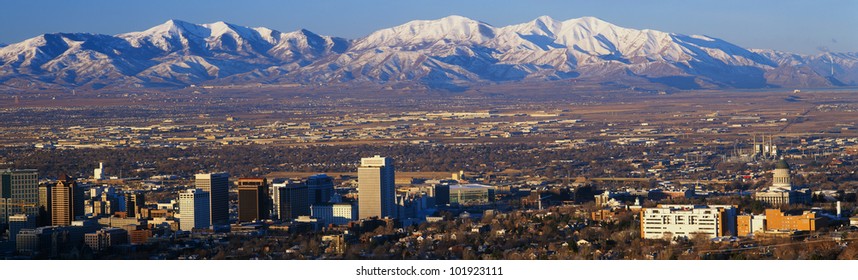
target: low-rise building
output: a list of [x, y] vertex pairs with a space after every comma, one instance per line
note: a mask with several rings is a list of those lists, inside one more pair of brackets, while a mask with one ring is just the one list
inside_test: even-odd
[[737, 217], [737, 236], [749, 236], [754, 234], [758, 232], [765, 231], [766, 225], [766, 215], [741, 215]]
[[130, 245], [131, 244], [143, 244], [147, 242], [153, 235], [153, 234], [152, 230], [148, 229], [137, 229], [128, 232]]
[[66, 227], [47, 226], [33, 229], [21, 229], [18, 234], [16, 240], [16, 249], [19, 255], [29, 256], [52, 257], [56, 255], [60, 248], [70, 243], [70, 234]]
[[468, 205], [475, 205], [486, 204], [494, 201], [494, 198], [496, 187], [478, 184], [464, 184], [460, 185], [449, 185], [449, 204]]
[[763, 235], [767, 237], [777, 237], [790, 236], [792, 233], [802, 231], [809, 232], [816, 231], [818, 228], [826, 225], [826, 219], [810, 211], [804, 211], [800, 214], [794, 215], [789, 215], [778, 209], [766, 209], [765, 215], [742, 215], [737, 217], [738, 231], [738, 236], [747, 236], [762, 237]]
[[8, 218], [9, 222], [9, 241], [14, 244], [16, 241], [16, 237], [21, 230], [27, 228], [31, 229], [36, 227], [36, 219], [34, 216], [26, 214], [16, 214]]
[[105, 228], [93, 233], [87, 233], [84, 240], [86, 245], [96, 252], [105, 250], [116, 245], [125, 244], [128, 242], [128, 233], [126, 230], [118, 228]]
[[810, 211], [805, 211], [799, 215], [788, 215], [777, 209], [768, 209], [764, 212], [766, 213], [766, 230], [795, 231], [816, 231], [817, 228], [825, 225], [823, 218]]
[[311, 206], [311, 217], [319, 219], [326, 224], [345, 225], [357, 218], [357, 208], [349, 203], [337, 203], [333, 204], [329, 204], [315, 205]]

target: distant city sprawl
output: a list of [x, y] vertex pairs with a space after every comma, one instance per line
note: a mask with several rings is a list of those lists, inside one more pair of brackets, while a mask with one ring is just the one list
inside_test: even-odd
[[698, 91], [673, 93], [616, 88], [596, 90], [570, 85], [567, 92], [517, 85], [458, 91], [435, 91], [350, 88], [332, 92], [311, 89], [187, 89], [163, 92], [144, 89], [120, 93], [44, 91], [38, 94], [1, 96], [0, 117], [0, 256], [10, 259], [650, 259], [858, 259], [856, 195], [858, 184], [858, 109], [854, 92], [843, 90]]

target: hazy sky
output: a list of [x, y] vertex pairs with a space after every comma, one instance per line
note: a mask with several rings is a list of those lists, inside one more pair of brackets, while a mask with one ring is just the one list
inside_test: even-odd
[[244, 26], [263, 26], [282, 31], [290, 31], [305, 28], [319, 34], [351, 38], [358, 38], [378, 29], [394, 26], [416, 19], [435, 19], [454, 14], [464, 16], [498, 26], [527, 22], [543, 14], [561, 20], [586, 16], [594, 16], [624, 27], [640, 29], [651, 29], [686, 34], [701, 34], [720, 38], [747, 48], [764, 48], [809, 54], [817, 53], [820, 48], [828, 48], [834, 51], [858, 52], [858, 1], [844, 0], [797, 1], [791, 0], [728, 0], [708, 1], [686, 0], [664, 1], [627, 1], [623, 0], [597, 1], [546, 0], [528, 1], [468, 0], [433, 0], [427, 1], [381, 0], [368, 1], [346, 0], [284, 1], [270, 0], [228, 1], [202, 0], [162, 0], [128, 1], [108, 0], [52, 1], [30, 0], [22, 1], [0, 0], [0, 43], [11, 44], [43, 33], [66, 32], [82, 32], [112, 34], [143, 30], [171, 19], [179, 19], [195, 23], [207, 23], [221, 20]]

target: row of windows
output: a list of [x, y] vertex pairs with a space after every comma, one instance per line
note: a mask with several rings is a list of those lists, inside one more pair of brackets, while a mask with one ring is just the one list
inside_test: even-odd
[[698, 216], [698, 215], [681, 214], [683, 215], [676, 214], [672, 215], [666, 214], [662, 214], [664, 215], [649, 215], [644, 218], [663, 218], [674, 217], [677, 219], [682, 219], [686, 217], [692, 218], [699, 218], [703, 219], [712, 218], [716, 218], [716, 216], [702, 215]]

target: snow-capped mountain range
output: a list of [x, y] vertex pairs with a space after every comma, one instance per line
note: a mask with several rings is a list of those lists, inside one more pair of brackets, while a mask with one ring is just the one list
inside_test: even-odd
[[262, 27], [252, 28], [221, 22], [198, 24], [172, 20], [143, 31], [120, 34], [115, 36], [83, 33], [46, 34], [0, 48], [0, 84], [12, 88], [79, 87], [92, 88], [151, 87], [185, 87], [193, 85], [292, 84], [333, 85], [355, 83], [417, 85], [431, 87], [459, 87], [478, 84], [572, 79], [582, 83], [608, 83], [632, 86], [644, 85], [678, 89], [723, 88], [810, 87], [858, 85], [858, 53], [826, 53], [815, 55], [801, 55], [768, 50], [746, 49], [720, 39], [699, 35], [685, 35], [645, 29], [641, 30], [620, 27], [593, 17], [586, 17], [561, 21], [544, 16], [525, 23], [501, 27], [459, 16], [451, 16], [436, 20], [416, 20], [394, 27], [376, 31], [365, 37], [353, 40], [321, 35], [305, 30], [285, 33]]

